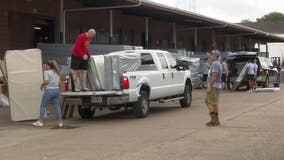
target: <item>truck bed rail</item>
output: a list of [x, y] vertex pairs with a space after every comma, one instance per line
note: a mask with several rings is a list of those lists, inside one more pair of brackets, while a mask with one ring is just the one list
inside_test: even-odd
[[119, 95], [123, 95], [123, 91], [94, 91], [78, 92], [69, 91], [65, 92], [61, 92], [61, 96], [68, 97], [72, 97], [87, 96], [100, 96], [111, 95], [109, 96], [114, 95], [112, 96]]

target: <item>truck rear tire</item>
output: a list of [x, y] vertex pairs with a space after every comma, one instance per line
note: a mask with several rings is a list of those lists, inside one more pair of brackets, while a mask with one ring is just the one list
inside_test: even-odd
[[90, 107], [86, 108], [83, 108], [82, 105], [78, 105], [78, 110], [79, 114], [82, 119], [92, 119], [95, 113], [95, 108], [94, 107], [88, 108]]
[[274, 87], [279, 87], [280, 85], [280, 76], [278, 75], [276, 83], [275, 82]]
[[147, 117], [147, 116], [149, 112], [149, 95], [146, 90], [141, 90], [140, 93], [140, 97], [139, 97], [137, 102], [135, 103], [133, 107], [134, 115], [138, 118], [143, 118]]
[[265, 82], [263, 86], [265, 88], [269, 88], [269, 79], [267, 75]]
[[180, 104], [182, 108], [190, 107], [191, 106], [192, 98], [192, 87], [190, 85], [186, 85], [185, 88], [183, 96], [184, 98], [180, 100]]

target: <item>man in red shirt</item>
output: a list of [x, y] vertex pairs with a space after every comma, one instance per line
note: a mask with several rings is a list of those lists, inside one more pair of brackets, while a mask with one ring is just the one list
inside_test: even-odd
[[95, 29], [91, 29], [87, 32], [83, 33], [78, 36], [74, 45], [74, 47], [72, 51], [71, 68], [74, 85], [75, 88], [74, 91], [80, 91], [78, 85], [78, 80], [77, 82], [78, 76], [78, 71], [81, 70], [82, 70], [82, 87], [83, 91], [89, 91], [86, 84], [87, 84], [87, 77], [88, 65], [88, 61], [90, 57], [90, 54], [88, 49], [91, 39], [95, 37], [96, 33]]

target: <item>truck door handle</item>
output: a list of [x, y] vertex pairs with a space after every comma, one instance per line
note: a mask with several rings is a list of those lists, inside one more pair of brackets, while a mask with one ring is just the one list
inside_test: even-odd
[[174, 77], [174, 73], [172, 71], [171, 75], [173, 79]]
[[165, 73], [161, 74], [163, 75], [163, 79], [165, 79]]

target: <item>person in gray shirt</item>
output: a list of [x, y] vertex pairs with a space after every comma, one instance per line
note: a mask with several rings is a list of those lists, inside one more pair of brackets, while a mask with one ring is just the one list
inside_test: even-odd
[[255, 66], [252, 62], [252, 59], [249, 59], [249, 60], [245, 67], [247, 68], [247, 77], [249, 84], [250, 90], [247, 92], [253, 92], [254, 81], [255, 73]]
[[220, 123], [218, 115], [219, 94], [219, 93], [222, 88], [222, 65], [219, 61], [220, 52], [217, 50], [213, 50], [211, 53], [210, 60], [212, 63], [208, 73], [207, 86], [207, 92], [205, 101], [207, 105], [208, 109], [210, 113], [211, 120], [207, 123], [205, 124], [208, 126], [216, 126], [220, 125]]
[[47, 106], [49, 101], [52, 101], [53, 104], [56, 112], [58, 121], [58, 125], [59, 127], [63, 127], [62, 116], [60, 105], [59, 103], [60, 99], [60, 91], [59, 87], [61, 80], [61, 73], [55, 61], [49, 60], [46, 65], [44, 72], [44, 80], [40, 87], [41, 90], [44, 90], [44, 93], [42, 97], [40, 109], [40, 113], [39, 120], [31, 124], [35, 125], [33, 126], [42, 127], [43, 125], [43, 121], [45, 117], [46, 106]]

